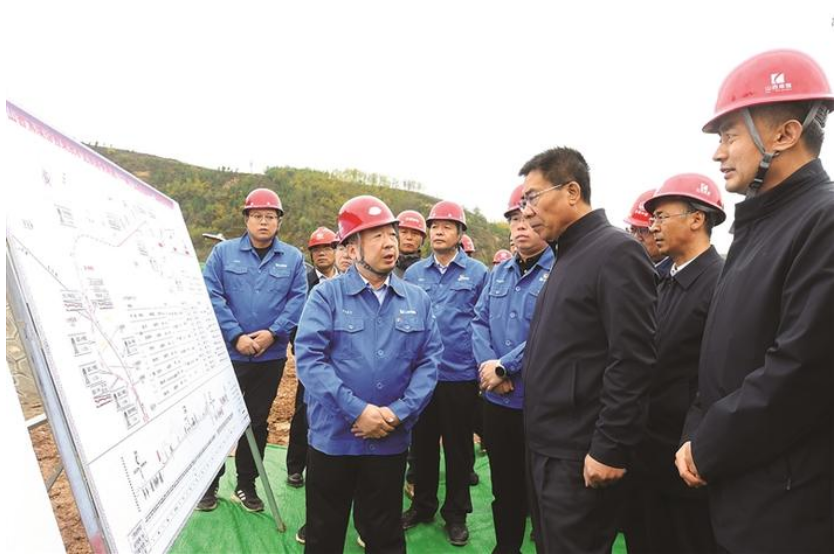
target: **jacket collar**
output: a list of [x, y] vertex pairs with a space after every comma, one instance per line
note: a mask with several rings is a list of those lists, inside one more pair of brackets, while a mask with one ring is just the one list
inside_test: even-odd
[[[342, 277], [345, 281], [345, 289], [346, 293], [352, 296], [360, 294], [367, 286], [361, 275], [359, 273], [355, 265], [351, 265], [347, 271]], [[405, 297], [405, 286], [403, 281], [392, 272], [388, 275], [388, 285], [399, 297]]]
[[[245, 233], [242, 237], [238, 248], [242, 251], [250, 251], [255, 250], [251, 242], [249, 234]], [[272, 247], [272, 251], [277, 254], [283, 254], [283, 243], [279, 240], [277, 234], [273, 240]]]
[[685, 289], [689, 288], [708, 267], [722, 259], [712, 244], [708, 249], [699, 255], [681, 270], [674, 275], [668, 278], [674, 280]]
[[563, 252], [571, 247], [593, 232], [603, 227], [610, 226], [604, 209], [597, 209], [590, 212], [576, 221], [566, 229], [562, 235], [556, 240], [555, 244], [559, 250]]
[[[458, 251], [447, 267], [451, 267], [454, 263], [465, 270], [470, 262], [470, 258], [462, 249], [458, 249]], [[436, 266], [437, 261], [433, 252], [429, 258], [431, 266]]]
[[762, 194], [736, 204], [734, 226], [742, 226], [780, 209], [792, 199], [800, 195], [808, 188], [830, 180], [819, 159], [814, 159], [786, 178], [781, 184]]
[[[555, 256], [552, 248], [548, 247], [541, 253], [541, 255], [534, 266], [539, 267], [546, 271], [551, 270]], [[517, 256], [513, 256], [507, 263], [507, 267], [513, 270], [516, 274], [520, 275], [520, 265], [519, 267]]]
[[420, 260], [422, 257], [419, 251], [417, 253], [411, 254], [400, 254], [397, 261], [397, 267], [403, 270], [408, 269], [411, 265]]

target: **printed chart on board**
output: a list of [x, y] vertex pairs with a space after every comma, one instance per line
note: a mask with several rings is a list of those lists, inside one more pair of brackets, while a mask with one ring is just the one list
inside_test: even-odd
[[6, 196], [7, 244], [53, 380], [111, 550], [122, 552], [157, 552], [168, 549], [227, 454], [248, 425], [249, 420], [178, 204], [87, 148], [71, 140], [7, 102]]

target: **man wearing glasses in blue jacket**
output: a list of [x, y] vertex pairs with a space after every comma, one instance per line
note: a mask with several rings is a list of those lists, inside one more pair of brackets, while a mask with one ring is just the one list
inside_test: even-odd
[[[306, 271], [300, 251], [276, 238], [285, 212], [276, 192], [263, 188], [254, 190], [247, 196], [243, 210], [247, 231], [242, 237], [217, 243], [206, 262], [204, 278], [215, 313], [251, 419], [252, 429], [262, 458], [264, 453], [268, 434], [267, 421], [284, 369], [288, 342], [301, 314], [307, 290]], [[246, 438], [242, 435], [236, 451], [237, 485], [232, 499], [251, 512], [263, 512], [264, 504], [256, 492], [255, 483], [258, 473]], [[200, 511], [211, 511], [217, 507], [217, 491], [220, 477], [225, 473], [223, 467], [196, 508]]]
[[517, 252], [515, 256], [501, 263], [494, 268], [475, 308], [476, 317], [473, 323], [473, 348], [476, 360], [480, 366], [480, 386], [484, 394], [484, 434], [487, 442], [494, 500], [492, 506], [496, 543], [493, 553], [519, 553], [522, 545], [527, 515], [524, 425], [522, 411], [524, 388], [521, 373], [526, 340], [538, 296], [548, 278], [554, 258], [553, 252], [542, 238], [532, 230], [523, 216], [520, 207], [523, 185], [519, 185], [512, 193], [505, 214]]

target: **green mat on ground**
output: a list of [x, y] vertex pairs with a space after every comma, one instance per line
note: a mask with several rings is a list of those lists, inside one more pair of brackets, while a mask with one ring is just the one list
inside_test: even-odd
[[[171, 549], [171, 553], [303, 553], [303, 546], [295, 541], [295, 532], [305, 521], [304, 500], [304, 488], [294, 489], [286, 484], [286, 448], [268, 445], [264, 462], [281, 515], [287, 526], [287, 531], [283, 534], [278, 532], [268, 508], [262, 513], [250, 513], [230, 500], [235, 480], [234, 458], [227, 459], [226, 472], [221, 482], [219, 494], [220, 502], [216, 510], [208, 513], [194, 512]], [[473, 511], [466, 520], [470, 531], [470, 542], [464, 547], [453, 547], [447, 541], [439, 514], [433, 523], [420, 525], [406, 532], [407, 549], [409, 553], [491, 553], [495, 543], [490, 504], [492, 500], [488, 460], [486, 456], [477, 456], [475, 468], [481, 479], [480, 484], [471, 488]], [[365, 553], [356, 541], [357, 534], [350, 523], [345, 544], [345, 553]], [[523, 553], [535, 553], [535, 548], [528, 536], [522, 549]], [[614, 553], [625, 553], [624, 543], [621, 535], [614, 546]], [[441, 482], [439, 499], [443, 500], [443, 465], [441, 461]], [[410, 507], [410, 500], [404, 497], [404, 509]], [[266, 498], [258, 481], [259, 492], [266, 504]]]

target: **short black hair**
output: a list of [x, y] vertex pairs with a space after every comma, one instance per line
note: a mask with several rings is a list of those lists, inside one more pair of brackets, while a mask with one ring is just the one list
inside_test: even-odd
[[708, 237], [711, 237], [713, 227], [714, 227], [719, 216], [718, 212], [713, 208], [699, 202], [680, 197], [673, 197], [677, 200], [679, 200], [685, 204], [687, 212], [694, 212], [699, 211], [705, 214], [705, 230]]
[[566, 147], [557, 147], [545, 151], [538, 154], [524, 164], [519, 173], [520, 176], [526, 176], [533, 171], [540, 171], [553, 186], [573, 181], [579, 184], [581, 192], [581, 198], [590, 206], [591, 198], [591, 191], [589, 167], [583, 155], [576, 150]]
[[[775, 127], [791, 120], [796, 120], [803, 124], [815, 101], [797, 101], [795, 102], [782, 102], [759, 105], [751, 108], [754, 114], [762, 118], [768, 125]], [[801, 137], [810, 153], [816, 157], [820, 155], [824, 137], [826, 124], [829, 108], [824, 104], [819, 107], [815, 116], [803, 131]]]

